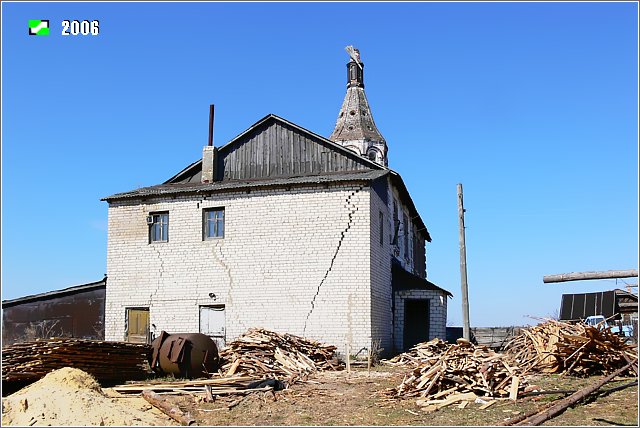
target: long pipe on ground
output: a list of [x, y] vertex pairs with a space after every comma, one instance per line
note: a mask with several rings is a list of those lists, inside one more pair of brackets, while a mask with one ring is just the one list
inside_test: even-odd
[[[498, 426], [511, 426], [519, 422], [545, 410], [551, 407], [555, 403], [551, 402], [544, 406], [543, 409], [534, 409], [526, 412], [526, 413], [516, 416], [515, 416], [496, 425]], [[633, 386], [637, 386], [639, 382], [635, 381], [621, 385], [599, 392], [599, 396], [604, 396], [613, 392], [618, 391]], [[540, 391], [535, 393], [521, 394], [520, 397], [528, 397], [546, 394], [564, 394], [575, 393], [575, 390], [568, 391], [564, 390], [558, 390], [552, 391]]]
[[517, 426], [536, 426], [560, 413], [567, 408], [581, 400], [590, 394], [596, 391], [611, 380], [622, 373], [638, 361], [636, 357], [635, 359], [613, 373], [597, 382], [578, 391], [566, 398], [560, 400], [554, 405], [549, 408], [518, 423]]

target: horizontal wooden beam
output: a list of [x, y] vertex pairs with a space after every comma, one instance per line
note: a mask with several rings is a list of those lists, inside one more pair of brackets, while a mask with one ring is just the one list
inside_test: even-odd
[[634, 269], [629, 270], [616, 270], [593, 272], [576, 272], [552, 275], [547, 275], [543, 277], [543, 282], [546, 283], [563, 282], [583, 280], [604, 279], [626, 278], [631, 277], [638, 277], [638, 270]]

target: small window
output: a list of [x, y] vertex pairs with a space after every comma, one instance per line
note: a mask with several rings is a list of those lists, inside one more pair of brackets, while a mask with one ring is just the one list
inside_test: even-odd
[[224, 222], [225, 224], [224, 208], [213, 208], [204, 210], [204, 239], [224, 238]]
[[384, 242], [384, 216], [382, 211], [380, 211], [379, 214], [379, 236], [380, 246], [383, 246]]
[[398, 213], [398, 204], [394, 197], [393, 208], [393, 228], [394, 226], [392, 241], [392, 245], [398, 246], [398, 239], [399, 227], [400, 223]]
[[404, 238], [404, 255], [406, 259], [409, 259], [409, 225], [408, 218], [406, 214], [403, 214]]
[[150, 242], [168, 242], [169, 217], [169, 213], [151, 213], [152, 223], [150, 224], [149, 237]]

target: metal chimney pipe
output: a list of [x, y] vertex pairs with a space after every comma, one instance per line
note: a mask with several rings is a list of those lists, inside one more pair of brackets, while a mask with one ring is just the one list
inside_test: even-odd
[[211, 104], [210, 107], [209, 128], [209, 135], [208, 146], [213, 146], [213, 134], [214, 114], [214, 104]]

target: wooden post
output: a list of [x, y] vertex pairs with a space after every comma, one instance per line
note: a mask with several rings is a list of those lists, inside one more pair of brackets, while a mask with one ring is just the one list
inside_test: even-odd
[[461, 183], [457, 183], [459, 226], [460, 256], [460, 268], [461, 278], [462, 300], [463, 330], [463, 338], [470, 342], [470, 334], [469, 305], [468, 292], [466, 258], [465, 230], [464, 221], [463, 192]]
[[350, 340], [348, 340], [346, 346], [346, 368], [348, 375], [350, 372], [350, 354], [351, 348], [350, 350], [351, 345]]

